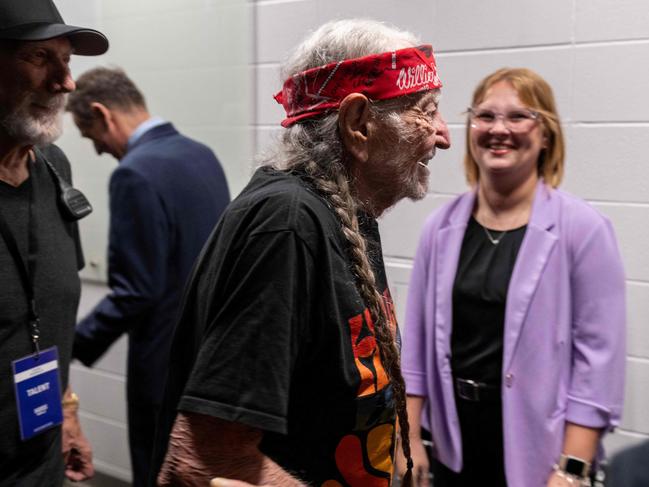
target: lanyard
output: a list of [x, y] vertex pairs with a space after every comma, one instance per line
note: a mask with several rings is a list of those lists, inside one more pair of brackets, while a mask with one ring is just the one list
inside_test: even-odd
[[[33, 281], [34, 281], [36, 246], [36, 223], [34, 211], [35, 197], [35, 182], [32, 176], [29, 210], [28, 253], [28, 258], [26, 263], [20, 252], [15, 238], [1, 212], [0, 213], [0, 232], [7, 245], [8, 249], [14, 260], [26, 295], [29, 315], [28, 326], [33, 349], [37, 359], [40, 353], [39, 338], [40, 340], [40, 320], [37, 309]], [[30, 174], [34, 175], [33, 166]]]

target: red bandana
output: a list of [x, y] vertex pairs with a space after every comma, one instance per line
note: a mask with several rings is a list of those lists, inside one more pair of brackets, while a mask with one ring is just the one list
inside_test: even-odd
[[287, 116], [280, 125], [288, 127], [301, 120], [317, 117], [330, 110], [338, 108], [342, 100], [351, 93], [361, 93], [373, 100], [381, 100], [393, 98], [425, 90], [439, 89], [442, 85], [437, 73], [436, 65], [431, 44], [336, 62], [299, 73], [286, 80], [281, 91], [274, 96], [275, 100], [284, 106]]

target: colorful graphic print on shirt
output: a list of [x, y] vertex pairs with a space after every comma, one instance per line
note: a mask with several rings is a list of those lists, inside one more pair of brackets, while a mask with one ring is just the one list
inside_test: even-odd
[[[374, 324], [369, 310], [365, 309], [362, 313], [351, 318], [348, 321], [356, 367], [360, 376], [360, 382], [357, 394], [357, 412], [355, 430], [341, 439], [336, 448], [335, 455], [336, 465], [347, 486], [352, 487], [390, 487], [393, 468], [395, 426], [395, 407], [392, 388], [385, 370], [382, 365], [374, 329]], [[384, 311], [393, 334], [397, 335], [397, 324], [393, 301], [387, 288], [383, 295]], [[327, 480], [321, 487], [343, 487], [338, 480]]]

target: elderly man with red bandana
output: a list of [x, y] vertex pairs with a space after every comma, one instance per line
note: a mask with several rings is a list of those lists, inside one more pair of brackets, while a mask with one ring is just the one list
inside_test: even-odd
[[[253, 484], [387, 487], [392, 481], [394, 446], [398, 417], [405, 456], [410, 459], [404, 385], [399, 362], [399, 336], [392, 301], [387, 285], [376, 218], [403, 198], [420, 199], [427, 193], [429, 163], [438, 148], [449, 148], [449, 131], [438, 109], [440, 83], [431, 45], [421, 45], [413, 35], [372, 21], [347, 20], [324, 24], [298, 47], [283, 67], [284, 88], [275, 97], [287, 112], [284, 135], [237, 199], [230, 205], [203, 251], [185, 294], [185, 303], [172, 347], [167, 400], [160, 430], [161, 440], [170, 433], [165, 461], [158, 479], [160, 485], [206, 486], [212, 477], [226, 477]], [[157, 461], [162, 463], [165, 447], [159, 451]]]

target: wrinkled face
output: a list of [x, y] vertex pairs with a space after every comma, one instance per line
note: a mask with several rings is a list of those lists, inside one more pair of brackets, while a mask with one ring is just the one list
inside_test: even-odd
[[70, 74], [69, 65], [72, 48], [67, 38], [56, 38], [45, 41], [24, 42], [19, 44], [16, 49], [0, 49], [0, 128], [16, 143], [42, 145], [50, 143], [59, 137], [62, 131], [62, 117], [66, 94], [74, 90], [75, 84]]
[[386, 200], [391, 200], [389, 207], [405, 197], [414, 200], [422, 199], [427, 194], [429, 174], [428, 164], [434, 156], [437, 148], [446, 149], [450, 147], [450, 137], [447, 125], [438, 109], [435, 96], [432, 92], [424, 96], [413, 105], [399, 114], [392, 115], [382, 129], [386, 132], [377, 138], [383, 141], [377, 149], [376, 163], [381, 169], [378, 173], [381, 179], [376, 181], [376, 186], [381, 187]]
[[120, 160], [125, 155], [125, 145], [121, 140], [114, 130], [107, 126], [101, 118], [95, 118], [91, 124], [81, 122], [75, 115], [74, 121], [79, 130], [82, 137], [86, 138], [92, 141], [96, 152], [99, 155], [107, 153]]
[[505, 124], [504, 118], [509, 114], [509, 118], [513, 120], [512, 115], [529, 108], [522, 103], [514, 87], [506, 81], [502, 81], [495, 84], [487, 91], [483, 101], [473, 108], [477, 110], [485, 110], [502, 115], [496, 118], [489, 128], [483, 128], [471, 126], [469, 130], [469, 149], [478, 166], [481, 181], [484, 176], [497, 177], [506, 177], [513, 176], [517, 179], [525, 179], [532, 176], [538, 172], [537, 165], [541, 151], [547, 146], [547, 138], [544, 133], [544, 127], [540, 120], [527, 124], [524, 131], [510, 129]]

